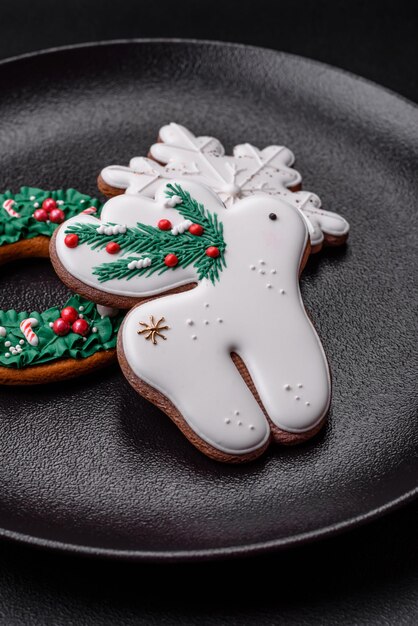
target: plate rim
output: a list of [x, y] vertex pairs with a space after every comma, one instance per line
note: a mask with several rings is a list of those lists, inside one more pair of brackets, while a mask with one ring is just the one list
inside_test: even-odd
[[[309, 531], [267, 541], [225, 546], [221, 548], [189, 549], [185, 550], [148, 550], [107, 548], [49, 539], [0, 527], [0, 539], [21, 543], [35, 547], [76, 555], [123, 560], [160, 563], [171, 562], [206, 561], [237, 557], [254, 556], [272, 551], [294, 547], [340, 534], [357, 526], [361, 526], [397, 509], [418, 497], [418, 485], [380, 506], [342, 521]], [[379, 90], [395, 100], [410, 107], [413, 114], [418, 114], [418, 104], [385, 86], [346, 70], [318, 60], [266, 47], [214, 40], [186, 38], [121, 38], [86, 42], [42, 49], [0, 59], [0, 71], [5, 66], [48, 55], [87, 48], [139, 44], [151, 44], [206, 45], [267, 52], [277, 55], [296, 59], [328, 70]]]
[[21, 543], [35, 547], [63, 553], [89, 557], [108, 558], [124, 561], [163, 563], [178, 562], [214, 561], [224, 559], [250, 557], [290, 548], [321, 540], [341, 534], [345, 531], [364, 525], [400, 508], [418, 497], [418, 486], [397, 498], [381, 506], [338, 523], [329, 525], [315, 530], [274, 540], [215, 548], [180, 550], [147, 550], [103, 548], [42, 538], [0, 528], [0, 539]]

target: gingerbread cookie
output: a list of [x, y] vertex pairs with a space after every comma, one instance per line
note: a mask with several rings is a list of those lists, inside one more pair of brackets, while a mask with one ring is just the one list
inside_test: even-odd
[[99, 215], [101, 203], [97, 200], [79, 192], [74, 189], [51, 191], [28, 187], [22, 187], [19, 193], [13, 195], [9, 190], [0, 195], [0, 265], [21, 258], [49, 256], [49, 239], [60, 223], [69, 218], [81, 212]]
[[51, 242], [51, 258], [58, 274], [69, 287], [76, 286], [87, 297], [112, 306], [130, 306], [139, 302], [127, 315], [119, 332], [118, 357], [125, 376], [138, 392], [165, 411], [195, 446], [214, 459], [231, 462], [247, 461], [260, 455], [273, 439], [283, 443], [297, 443], [314, 435], [324, 423], [330, 400], [330, 380], [327, 362], [319, 339], [303, 307], [297, 278], [310, 252], [308, 230], [300, 212], [279, 198], [262, 195], [250, 196], [235, 202], [227, 209], [216, 194], [209, 189], [189, 180], [160, 184], [153, 199], [130, 194], [118, 195], [104, 205], [100, 219], [86, 215], [73, 218], [59, 228]]
[[[12, 309], [5, 311], [0, 310], [0, 384], [21, 385], [47, 383], [78, 376], [106, 365], [116, 358], [116, 337], [123, 315], [109, 309], [98, 309], [95, 304], [74, 295], [62, 309], [55, 306], [43, 312], [18, 312]], [[89, 215], [100, 215], [101, 205], [99, 201], [73, 189], [52, 191], [46, 191], [38, 188], [22, 187], [19, 193], [13, 195], [9, 190], [0, 195], [0, 264], [24, 258], [49, 256], [49, 240], [55, 229], [66, 219], [81, 213]]]
[[208, 186], [216, 192], [228, 208], [240, 199], [256, 194], [262, 194], [283, 199], [302, 212], [309, 230], [312, 252], [318, 252], [323, 244], [332, 245], [341, 245], [347, 240], [349, 229], [348, 223], [341, 215], [321, 209], [321, 200], [316, 194], [306, 191], [301, 191], [301, 176], [292, 166], [294, 162], [294, 155], [288, 148], [281, 146], [269, 146], [261, 150], [247, 143], [234, 147], [232, 156], [225, 155], [225, 151], [221, 143], [213, 137], [197, 137], [186, 128], [174, 123], [161, 128], [159, 135], [159, 142], [149, 148], [152, 159], [141, 157], [132, 158], [129, 167], [117, 166], [110, 166], [103, 169], [98, 180], [99, 189], [106, 195], [111, 197], [125, 191], [130, 194], [136, 194], [153, 196], [161, 179], [190, 179]]
[[105, 309], [76, 295], [69, 299], [62, 309], [53, 307], [43, 312], [18, 312], [14, 310], [0, 311], [0, 384], [16, 385], [41, 384], [72, 378], [103, 367], [114, 360], [117, 334], [123, 315], [116, 310]]

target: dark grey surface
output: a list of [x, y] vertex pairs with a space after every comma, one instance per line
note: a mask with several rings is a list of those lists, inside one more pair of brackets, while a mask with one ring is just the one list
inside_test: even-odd
[[[403, 497], [417, 487], [416, 362], [416, 221], [412, 220], [418, 188], [414, 173], [418, 150], [418, 113], [412, 105], [369, 84], [319, 64], [273, 52], [230, 46], [157, 42], [76, 49], [35, 57], [0, 66], [0, 83], [3, 95], [0, 104], [0, 187], [42, 184], [45, 188], [72, 185], [94, 194], [96, 175], [104, 164], [127, 161], [134, 154], [145, 154], [162, 124], [171, 119], [220, 138], [228, 147], [245, 140], [260, 146], [281, 142], [294, 148], [306, 187], [320, 193], [326, 208], [342, 212], [352, 224], [352, 235], [347, 248], [326, 251], [310, 260], [301, 282], [304, 299], [321, 335], [333, 374], [334, 392], [328, 428], [314, 441], [293, 449], [272, 448], [262, 460], [244, 467], [223, 466], [205, 458], [189, 444], [162, 413], [136, 395], [116, 369], [53, 387], [1, 391], [0, 412], [2, 422], [0, 482], [0, 524], [4, 529], [47, 540], [162, 557], [191, 556], [201, 553], [240, 551], [292, 542], [365, 515]], [[64, 299], [65, 291], [46, 261], [14, 266], [2, 279], [0, 306], [43, 307]]]
[[418, 548], [416, 538], [416, 525], [418, 506], [417, 502], [369, 525], [332, 539], [271, 555], [227, 562], [173, 565], [134, 564], [78, 558], [54, 554], [15, 545], [3, 545], [0, 567], [0, 623], [8, 626], [17, 624], [40, 625], [112, 626], [119, 625], [215, 625], [252, 626], [286, 624], [301, 626], [336, 624], [347, 626], [370, 624], [395, 626], [416, 625], [418, 618]]
[[[301, 549], [293, 549], [271, 556], [203, 566], [130, 566], [68, 558], [0, 542], [0, 623], [9, 624], [193, 624], [198, 623], [263, 624], [415, 624], [418, 618], [418, 505], [416, 501], [407, 507], [353, 532]], [[260, 0], [243, 3], [237, 0], [182, 0], [147, 3], [134, 0], [98, 0], [41, 0], [2, 0], [0, 8], [0, 57], [62, 44], [121, 37], [194, 37], [242, 42], [261, 45], [307, 56], [339, 66], [376, 81], [418, 102], [417, 61], [418, 57], [417, 14], [414, 0], [314, 0], [301, 0], [290, 3], [283, 0]], [[215, 595], [202, 589], [197, 597], [183, 594], [190, 582], [201, 581], [208, 567]], [[272, 565], [277, 573], [272, 580], [263, 574], [265, 565]], [[169, 599], [170, 589], [178, 594], [175, 601]], [[300, 576], [304, 583], [300, 593]]]
[[418, 21], [415, 0], [409, 0], [184, 0], [162, 0], [155, 2], [136, 0], [57, 0], [2, 0], [0, 7], [1, 27], [0, 56], [4, 57], [54, 46], [120, 38], [175, 37], [205, 39], [251, 44], [299, 54], [349, 70], [393, 89], [418, 102], [418, 85], [416, 68], [418, 61], [417, 37]]

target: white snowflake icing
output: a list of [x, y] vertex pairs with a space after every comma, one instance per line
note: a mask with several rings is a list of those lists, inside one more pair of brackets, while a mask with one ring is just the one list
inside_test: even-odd
[[232, 155], [226, 155], [223, 146], [215, 137], [197, 137], [183, 126], [172, 123], [161, 128], [159, 135], [159, 142], [151, 146], [150, 153], [155, 160], [143, 157], [132, 158], [129, 167], [117, 166], [109, 166], [100, 173], [104, 181], [110, 186], [126, 190], [130, 194], [153, 196], [157, 186], [162, 179], [187, 178], [206, 185], [216, 192], [227, 207], [231, 206], [239, 199], [256, 194], [262, 194], [272, 197], [279, 197], [301, 211], [307, 224], [312, 245], [322, 244], [324, 233], [336, 237], [340, 237], [348, 234], [349, 226], [346, 220], [339, 215], [322, 209], [320, 197], [308, 191], [291, 191], [300, 185], [301, 176], [292, 166], [294, 162], [294, 155], [287, 147], [272, 145], [261, 150], [248, 143], [235, 146]]

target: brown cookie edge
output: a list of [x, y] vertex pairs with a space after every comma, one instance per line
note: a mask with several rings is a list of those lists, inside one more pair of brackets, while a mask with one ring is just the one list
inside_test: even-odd
[[0, 385], [14, 386], [35, 385], [52, 383], [71, 379], [99, 370], [116, 361], [116, 349], [103, 350], [83, 359], [72, 359], [74, 358], [61, 359], [54, 362], [30, 366], [21, 369], [9, 368], [0, 365]]
[[10, 262], [22, 259], [31, 258], [49, 258], [49, 237], [45, 236], [39, 236], [28, 239], [18, 240], [17, 242], [0, 246], [0, 266]]

